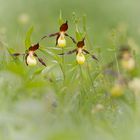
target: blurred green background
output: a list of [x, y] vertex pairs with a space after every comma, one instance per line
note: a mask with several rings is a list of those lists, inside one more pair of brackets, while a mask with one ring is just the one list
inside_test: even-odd
[[[139, 6], [139, 0], [121, 0], [115, 1], [111, 0], [101, 1], [95, 0], [79, 1], [81, 0], [73, 1], [56, 0], [52, 1], [45, 0], [35, 1], [27, 0], [23, 1], [19, 0], [9, 1], [11, 0], [4, 1], [1, 0], [0, 10], [1, 18], [0, 24], [1, 28], [6, 28], [7, 40], [14, 44], [18, 42], [19, 43], [25, 34], [25, 32], [31, 25], [35, 26], [35, 32], [34, 36], [39, 37], [43, 34], [51, 32], [56, 30], [58, 25], [58, 20], [60, 9], [62, 12], [63, 18], [69, 20], [70, 23], [72, 22], [72, 13], [75, 12], [79, 18], [86, 13], [87, 17], [87, 25], [91, 40], [96, 44], [96, 43], [104, 45], [104, 38], [106, 37], [107, 31], [115, 27], [120, 23], [124, 23], [128, 25], [130, 34], [138, 38], [139, 34], [139, 11], [140, 13]], [[28, 21], [26, 25], [21, 24], [20, 18], [23, 14], [27, 14]], [[72, 23], [69, 28], [73, 28]]]
[[[131, 94], [126, 99], [122, 98], [113, 100], [106, 94], [110, 87], [106, 84], [106, 80], [100, 72], [100, 65], [96, 65], [96, 62], [91, 62], [90, 68], [89, 68], [91, 75], [86, 76], [87, 71], [83, 70], [83, 77], [79, 73], [79, 69], [72, 63], [73, 68], [69, 64], [66, 69], [70, 71], [66, 74], [67, 78], [65, 82], [59, 81], [62, 77], [62, 73], [58, 65], [51, 65], [53, 61], [47, 60], [48, 68], [40, 68], [40, 66], [33, 68], [26, 67], [23, 63], [22, 59], [17, 60], [15, 64], [13, 60], [7, 53], [5, 48], [11, 48], [18, 51], [24, 51], [24, 42], [27, 30], [32, 26], [34, 27], [34, 31], [32, 35], [32, 42], [36, 43], [43, 35], [53, 33], [59, 30], [59, 23], [58, 22], [60, 11], [62, 12], [63, 19], [69, 21], [69, 34], [75, 36], [75, 25], [73, 19], [73, 13], [75, 13], [77, 18], [80, 19], [79, 24], [80, 29], [82, 30], [82, 19], [83, 15], [86, 15], [86, 21], [87, 31], [91, 46], [87, 48], [96, 53], [100, 60], [100, 64], [104, 64], [113, 59], [112, 52], [108, 50], [113, 46], [113, 42], [109, 37], [114, 35], [117, 39], [116, 47], [122, 44], [127, 44], [134, 45], [134, 47], [139, 47], [140, 39], [140, 20], [139, 16], [140, 10], [139, 6], [140, 0], [88, 0], [84, 1], [80, 0], [25, 0], [0, 0], [0, 46], [1, 50], [0, 79], [0, 139], [3, 140], [103, 140], [132, 140], [139, 140], [139, 126], [140, 122], [139, 119], [140, 111], [135, 112], [134, 106], [133, 102], [134, 98], [131, 91], [126, 91]], [[44, 41], [40, 44], [44, 47], [50, 47], [54, 45], [53, 39], [50, 41]], [[51, 83], [47, 78], [48, 74], [57, 81]], [[90, 76], [95, 80], [93, 88], [91, 85]], [[74, 47], [72, 43], [67, 46], [70, 47]], [[97, 110], [99, 109], [99, 113], [92, 113]], [[100, 51], [101, 55], [98, 55], [98, 51]], [[85, 65], [84, 68], [88, 69]]]

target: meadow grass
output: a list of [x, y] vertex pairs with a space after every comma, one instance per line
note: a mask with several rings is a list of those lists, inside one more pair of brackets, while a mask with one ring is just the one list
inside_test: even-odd
[[[9, 0], [6, 2], [1, 0], [0, 13], [1, 17], [0, 30], [0, 115], [0, 140], [89, 140], [139, 140], [139, 135], [140, 123], [139, 94], [140, 90], [139, 86], [140, 82], [139, 75], [140, 75], [139, 56], [139, 33], [133, 32], [138, 30], [139, 19], [134, 19], [136, 23], [131, 22], [138, 8], [132, 1], [119, 1], [114, 3], [110, 0], [102, 5], [97, 0], [84, 2], [76, 2], [72, 1], [68, 2], [61, 0], [62, 4], [61, 11], [57, 0], [50, 2], [43, 0], [37, 2], [29, 1], [18, 1], [12, 2]], [[18, 52], [23, 53], [33, 44], [37, 43], [40, 38], [51, 33], [59, 31], [59, 26], [68, 19], [69, 26], [68, 33], [78, 41], [85, 37], [86, 49], [92, 54], [96, 55], [98, 61], [92, 59], [90, 55], [85, 55], [86, 60], [83, 65], [76, 64], [76, 54], [59, 56], [58, 54], [66, 52], [75, 48], [76, 46], [71, 39], [66, 38], [67, 46], [62, 49], [55, 45], [55, 38], [46, 38], [40, 42], [40, 47], [37, 51], [38, 56], [41, 57], [48, 67], [45, 67], [39, 63], [35, 67], [26, 66], [23, 56], [13, 57], [10, 54]], [[130, 46], [130, 67], [124, 63], [123, 58], [119, 56], [124, 54], [119, 50], [123, 46]], [[131, 9], [137, 8], [132, 13], [125, 9], [125, 12], [121, 12], [127, 7]], [[6, 13], [8, 8], [11, 13]], [[132, 65], [134, 59], [135, 65]], [[113, 10], [113, 14], [110, 13]]]

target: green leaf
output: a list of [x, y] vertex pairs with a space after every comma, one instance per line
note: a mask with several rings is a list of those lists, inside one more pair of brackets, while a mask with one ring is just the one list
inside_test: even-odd
[[76, 31], [75, 34], [76, 32], [76, 37], [77, 41], [78, 41], [82, 40], [83, 36], [84, 35], [80, 32]]
[[34, 75], [38, 75], [42, 73], [41, 72], [45, 69], [44, 68], [41, 68], [37, 69], [34, 73]]
[[62, 13], [60, 9], [59, 19], [58, 22], [59, 22], [59, 26], [61, 26], [64, 22], [63, 18], [62, 17]]
[[31, 29], [30, 27], [26, 34], [25, 42], [25, 46], [27, 50], [31, 45], [31, 36], [34, 29], [32, 25]]
[[15, 53], [15, 50], [12, 48], [7, 48], [8, 53], [11, 54]]

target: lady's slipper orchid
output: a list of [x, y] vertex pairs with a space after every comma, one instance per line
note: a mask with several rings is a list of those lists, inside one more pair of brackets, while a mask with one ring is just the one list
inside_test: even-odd
[[83, 39], [83, 40], [78, 42], [77, 44], [77, 48], [66, 53], [62, 53], [58, 55], [63, 55], [68, 54], [66, 55], [76, 53], [76, 59], [78, 64], [84, 64], [85, 60], [85, 58], [84, 54], [88, 54], [91, 55], [92, 58], [96, 60], [98, 60], [94, 55], [90, 54], [90, 52], [85, 49], [85, 45], [84, 41], [86, 39]]
[[65, 36], [70, 37], [68, 38], [72, 39], [73, 42], [76, 43], [75, 39], [67, 34], [66, 32], [68, 29], [68, 22], [67, 21], [61, 25], [59, 30], [61, 31], [54, 33], [47, 36], [45, 36], [41, 39], [43, 39], [47, 37], [51, 37], [56, 36], [56, 47], [58, 45], [60, 47], [65, 47], [66, 45], [66, 41]]
[[39, 43], [38, 43], [34, 45], [32, 45], [28, 50], [24, 51], [26, 52], [22, 54], [20, 53], [15, 53], [11, 55], [13, 56], [17, 56], [21, 55], [25, 56], [25, 59], [26, 65], [33, 66], [35, 66], [37, 63], [36, 57], [40, 63], [45, 66], [46, 66], [45, 62], [42, 62], [44, 61], [40, 58], [38, 56], [35, 52], [37, 49], [38, 51], [39, 45]]
[[[131, 71], [135, 69], [136, 63], [134, 57], [133, 59], [132, 51], [128, 45], [124, 45], [126, 46], [121, 46], [118, 53], [117, 58], [117, 59], [121, 66], [124, 70]], [[105, 69], [107, 69], [111, 67], [115, 64], [116, 64], [114, 59], [112, 62], [108, 63], [105, 67]]]
[[124, 47], [120, 50], [121, 52], [121, 54], [120, 55], [122, 68], [124, 68], [126, 70], [130, 71], [134, 69], [135, 67], [135, 61], [133, 57], [129, 48], [128, 47]]
[[37, 63], [37, 61], [34, 55], [29, 53], [29, 55], [27, 57], [26, 61], [27, 65], [31, 66], [35, 66]]

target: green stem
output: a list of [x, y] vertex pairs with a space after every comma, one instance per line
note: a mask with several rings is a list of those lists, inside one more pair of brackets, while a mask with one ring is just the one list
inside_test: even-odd
[[86, 64], [87, 62], [87, 71], [89, 78], [91, 82], [91, 84], [93, 88], [95, 93], [96, 93], [96, 89], [95, 89], [93, 80], [91, 75], [89, 65], [87, 60]]
[[120, 71], [118, 62], [117, 57], [116, 51], [115, 53], [115, 58], [117, 69], [119, 75], [120, 75]]
[[[62, 59], [62, 63], [61, 66], [60, 66], [63, 74], [64, 82], [65, 80], [65, 62], [64, 55], [62, 55]], [[62, 48], [62, 54], [64, 53], [64, 48]]]
[[81, 82], [83, 79], [83, 75], [81, 65], [79, 65], [80, 71]]

